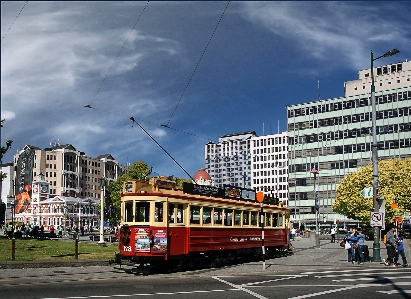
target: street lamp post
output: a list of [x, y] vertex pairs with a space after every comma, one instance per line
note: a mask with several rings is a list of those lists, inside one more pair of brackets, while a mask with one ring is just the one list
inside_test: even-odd
[[104, 246], [106, 245], [104, 239], [104, 199], [105, 187], [106, 181], [104, 177], [100, 179], [101, 194], [101, 198], [100, 217], [100, 239], [98, 243], [99, 246]]
[[315, 238], [316, 248], [320, 248], [319, 229], [318, 217], [319, 215], [319, 208], [317, 195], [316, 188], [316, 177], [319, 172], [318, 171], [315, 167], [311, 171], [312, 174], [314, 174], [314, 192], [315, 210], [315, 217], [316, 229]]
[[[371, 76], [372, 80], [371, 85], [371, 94], [372, 116], [372, 151], [373, 173], [373, 204], [374, 212], [379, 212], [380, 208], [382, 204], [382, 200], [378, 196], [378, 190], [379, 186], [378, 177], [378, 152], [377, 154], [378, 147], [376, 133], [376, 110], [375, 87], [374, 82], [373, 63], [374, 61], [383, 57], [390, 57], [400, 52], [396, 49], [392, 49], [383, 55], [376, 58], [375, 59], [371, 50]], [[373, 253], [372, 262], [381, 262], [380, 249], [380, 227], [374, 227], [374, 232]]]
[[14, 217], [14, 211], [15, 207], [14, 198], [13, 201], [10, 205], [12, 214], [12, 261], [15, 261], [15, 237], [14, 230], [15, 232]]

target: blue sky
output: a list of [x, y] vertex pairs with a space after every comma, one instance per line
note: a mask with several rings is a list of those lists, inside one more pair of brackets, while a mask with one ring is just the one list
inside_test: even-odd
[[[409, 48], [411, 41], [411, 4], [405, 2], [229, 2], [218, 1], [192, 2], [80, 2], [14, 2], [1, 1], [1, 119], [5, 119], [1, 133], [1, 146], [9, 139], [14, 140], [12, 149], [3, 157], [3, 163], [11, 162], [14, 153], [28, 144], [44, 148], [57, 139], [63, 144], [71, 144], [91, 158], [109, 152], [122, 164], [143, 160], [158, 174], [188, 177], [152, 140], [140, 127], [130, 121], [131, 116], [192, 175], [200, 168], [204, 167], [204, 145], [209, 141], [217, 141], [221, 135], [254, 130], [259, 136], [275, 133], [286, 130], [286, 105], [318, 100], [318, 79], [321, 100], [344, 96], [344, 82], [357, 79], [359, 70], [370, 68], [370, 49], [378, 56], [393, 48], [401, 50], [396, 56], [376, 61], [375, 66], [411, 59]], [[90, 104], [93, 109], [83, 107]]]

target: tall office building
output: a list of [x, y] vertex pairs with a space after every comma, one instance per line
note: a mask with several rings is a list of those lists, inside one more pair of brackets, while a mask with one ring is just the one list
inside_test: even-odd
[[282, 132], [284, 133], [262, 136], [256, 136], [251, 138], [251, 156], [252, 154], [251, 165], [252, 173], [251, 188], [257, 191], [261, 191], [267, 196], [276, 198], [288, 205], [288, 141], [287, 132]]
[[254, 131], [249, 131], [247, 132], [223, 135], [219, 137], [219, 143], [210, 142], [205, 145], [204, 155], [205, 163], [205, 169], [213, 181], [216, 187], [223, 187], [223, 185], [232, 185], [247, 188], [251, 188], [251, 154], [250, 150], [251, 146], [251, 139], [257, 136]]
[[[314, 168], [319, 172], [316, 178], [317, 197], [319, 201], [320, 222], [332, 223], [338, 219], [341, 223], [351, 221], [342, 215], [337, 214], [332, 211], [332, 205], [336, 197], [335, 190], [345, 176], [371, 163], [372, 123], [370, 94], [371, 90], [371, 71], [367, 69], [359, 72], [359, 80], [345, 82], [345, 97], [335, 98], [288, 106], [287, 111], [289, 143], [289, 204], [292, 220], [304, 223], [315, 223], [314, 176], [310, 171]], [[376, 98], [378, 155], [379, 159], [411, 157], [411, 125], [410, 121], [411, 111], [411, 62], [406, 61], [374, 68]]]

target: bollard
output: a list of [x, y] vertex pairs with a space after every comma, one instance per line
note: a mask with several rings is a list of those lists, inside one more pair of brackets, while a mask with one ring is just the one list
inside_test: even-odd
[[79, 240], [78, 235], [79, 234], [75, 233], [75, 237], [76, 235], [75, 240], [75, 259], [78, 260], [78, 253], [79, 255], [78, 248], [78, 244]]
[[15, 239], [13, 236], [12, 241], [12, 261], [15, 261]]

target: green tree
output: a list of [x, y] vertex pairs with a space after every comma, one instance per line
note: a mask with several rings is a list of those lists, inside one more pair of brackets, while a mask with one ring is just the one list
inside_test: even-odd
[[[378, 165], [379, 183], [380, 183], [379, 196], [383, 196], [385, 200], [385, 219], [387, 224], [391, 222], [392, 218], [396, 217], [400, 217], [407, 213], [411, 210], [411, 158], [405, 159], [397, 159], [383, 160], [379, 161]], [[337, 188], [336, 193], [336, 199], [333, 205], [333, 211], [341, 214], [353, 219], [359, 220], [365, 223], [369, 223], [370, 219], [370, 214], [373, 210], [373, 198], [363, 198], [361, 192], [364, 188], [372, 186], [372, 163], [353, 173], [346, 176], [341, 182]], [[392, 210], [391, 206], [393, 203], [397, 204], [397, 208]]]
[[114, 214], [112, 218], [116, 219], [120, 219], [121, 197], [122, 190], [123, 186], [123, 183], [127, 180], [133, 179], [142, 180], [146, 179], [150, 173], [150, 169], [146, 163], [142, 161], [136, 161], [132, 166], [128, 167], [127, 172], [118, 178], [117, 181], [110, 183], [109, 190], [110, 197], [113, 205], [114, 210]]

